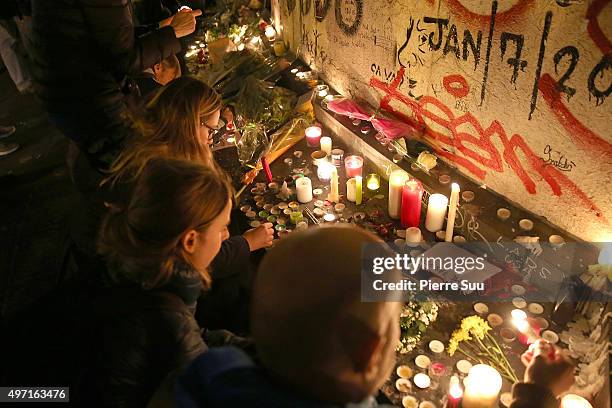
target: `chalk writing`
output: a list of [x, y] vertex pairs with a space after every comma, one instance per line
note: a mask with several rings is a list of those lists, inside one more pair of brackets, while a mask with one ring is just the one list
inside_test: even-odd
[[553, 150], [550, 145], [546, 145], [544, 149], [544, 153], [545, 157], [541, 159], [545, 165], [550, 165], [554, 166], [561, 171], [570, 172], [576, 165], [573, 161], [569, 160], [559, 151]]

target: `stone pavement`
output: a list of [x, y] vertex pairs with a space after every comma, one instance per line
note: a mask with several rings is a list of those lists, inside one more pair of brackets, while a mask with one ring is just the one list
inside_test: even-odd
[[22, 145], [18, 151], [8, 156], [0, 157], [0, 322], [10, 318], [55, 288], [62, 279], [62, 265], [65, 261], [69, 223], [78, 203], [78, 194], [71, 183], [66, 169], [65, 160], [68, 141], [49, 121], [34, 95], [20, 95], [4, 69], [0, 74], [0, 125], [16, 125], [17, 133], [4, 140]]

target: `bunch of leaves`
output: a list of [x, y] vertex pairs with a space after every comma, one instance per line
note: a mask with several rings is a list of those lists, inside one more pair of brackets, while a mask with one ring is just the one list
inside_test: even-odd
[[251, 75], [244, 80], [236, 101], [235, 105], [237, 113], [243, 117], [249, 122], [253, 122], [261, 124], [268, 130], [277, 128], [289, 120], [293, 114], [297, 98], [294, 92], [285, 88], [279, 87], [270, 82], [260, 80]]

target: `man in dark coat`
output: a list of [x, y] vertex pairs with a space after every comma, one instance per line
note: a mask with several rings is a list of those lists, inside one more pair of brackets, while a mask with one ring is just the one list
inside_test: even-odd
[[[171, 55], [182, 51], [178, 38], [192, 33], [195, 27], [195, 17], [201, 14], [201, 10], [183, 10], [156, 25], [141, 30], [134, 26], [133, 9], [131, 0], [32, 0], [33, 33], [32, 46], [33, 71], [37, 92], [52, 119], [64, 134], [75, 142], [92, 170], [104, 170], [113, 161], [129, 131], [129, 125], [126, 121], [128, 85], [127, 75], [139, 73]], [[91, 188], [97, 178], [94, 171], [93, 179], [86, 182]]]

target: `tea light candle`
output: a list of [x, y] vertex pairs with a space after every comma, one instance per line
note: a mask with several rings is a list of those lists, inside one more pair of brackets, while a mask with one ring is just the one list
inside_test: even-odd
[[360, 205], [362, 202], [362, 178], [360, 175], [356, 175], [358, 176], [355, 176], [355, 201], [356, 205]]
[[401, 223], [403, 227], [418, 227], [420, 223], [421, 203], [423, 192], [422, 184], [417, 179], [408, 179], [402, 188]]
[[276, 31], [274, 27], [271, 25], [267, 25], [269, 26], [266, 26], [264, 33], [267, 38], [267, 39], [271, 41], [275, 39], [276, 35]]
[[413, 373], [412, 370], [409, 366], [405, 365], [401, 365], [396, 368], [396, 374], [401, 378], [411, 378]]
[[300, 203], [307, 203], [313, 200], [312, 190], [312, 184], [310, 178], [306, 177], [300, 177], [295, 181], [296, 187], [297, 198]]
[[456, 364], [456, 366], [459, 372], [463, 374], [468, 374], [469, 370], [472, 368], [472, 364], [467, 360], [459, 360]]
[[410, 227], [406, 229], [405, 236], [406, 243], [410, 245], [410, 244], [417, 244], [421, 242], [422, 240], [422, 235], [421, 230], [417, 227]]
[[327, 222], [332, 222], [336, 220], [336, 216], [334, 214], [328, 213], [323, 216], [323, 219]]
[[477, 364], [470, 369], [466, 382], [466, 386], [462, 403], [462, 408], [493, 408], [497, 406], [498, 402], [498, 397], [502, 384], [502, 378], [498, 371], [492, 367], [484, 364]]
[[560, 404], [560, 408], [593, 408], [591, 404], [584, 398], [574, 394], [568, 394], [563, 396]]
[[332, 165], [330, 165], [332, 169], [331, 174], [330, 188], [330, 192], [328, 196], [328, 199], [330, 202], [337, 203], [340, 201], [339, 196], [339, 179], [337, 169]]
[[413, 381], [416, 386], [422, 389], [428, 388], [431, 384], [431, 380], [429, 376], [423, 373], [419, 373], [414, 376]]
[[346, 176], [350, 178], [351, 177], [361, 176], [362, 174], [363, 162], [363, 158], [359, 156], [352, 155], [345, 158], [345, 166]]
[[460, 188], [457, 183], [453, 183], [451, 189], [450, 205], [449, 208], [447, 224], [445, 239], [446, 242], [452, 242], [454, 226], [458, 201], [459, 199]]
[[431, 364], [431, 360], [427, 356], [423, 355], [418, 355], [415, 359], [415, 363], [417, 367], [425, 369], [426, 368]]
[[322, 132], [321, 128], [318, 126], [313, 126], [306, 128], [305, 133], [306, 138], [309, 146], [312, 147], [317, 147], [319, 144], [321, 138]]
[[290, 219], [291, 223], [295, 225], [296, 224], [303, 220], [303, 216], [302, 212], [298, 211], [294, 211], [290, 213]]
[[351, 202], [355, 202], [356, 200], [356, 179], [354, 178], [350, 178], [346, 183], [346, 196], [347, 200]]
[[321, 150], [325, 152], [327, 155], [331, 155], [332, 145], [332, 141], [330, 137], [321, 137], [320, 140], [320, 144]]
[[380, 176], [376, 174], [369, 174], [366, 179], [366, 185], [369, 190], [374, 191], [378, 190], [380, 187]]
[[431, 194], [428, 201], [428, 207], [426, 216], [425, 227], [428, 231], [433, 232], [440, 231], [443, 227], [447, 209], [448, 205], [448, 199], [445, 195], [436, 193], [437, 194]]
[[317, 95], [318, 97], [323, 98], [327, 96], [328, 94], [329, 88], [328, 86], [324, 84], [319, 84], [321, 85], [317, 85], [315, 89], [316, 89]]
[[336, 169], [333, 165], [328, 162], [324, 161], [322, 161], [318, 163], [317, 176], [319, 180], [325, 182], [329, 182], [332, 176], [332, 172], [336, 170]]
[[344, 151], [340, 149], [333, 149], [331, 150], [331, 154], [332, 164], [335, 166], [339, 166], [342, 164], [344, 153]]
[[402, 170], [394, 170], [389, 177], [389, 194], [388, 211], [390, 217], [396, 219], [400, 218], [402, 193], [401, 192], [403, 187], [405, 183], [408, 178], [408, 174]]

